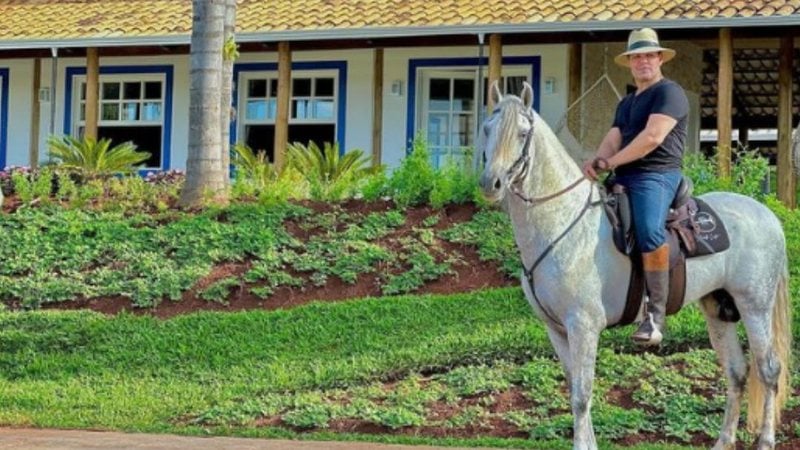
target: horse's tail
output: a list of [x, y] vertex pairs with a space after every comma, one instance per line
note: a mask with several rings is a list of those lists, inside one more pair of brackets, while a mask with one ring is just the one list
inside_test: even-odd
[[[792, 337], [791, 326], [792, 322], [789, 289], [788, 283], [789, 277], [786, 264], [784, 270], [777, 284], [772, 319], [772, 337], [774, 350], [780, 364], [780, 372], [777, 387], [777, 394], [774, 405], [775, 423], [780, 425], [781, 417], [781, 412], [790, 394], [790, 373]], [[748, 429], [754, 433], [758, 433], [762, 425], [763, 419], [763, 407], [765, 399], [764, 387], [758, 377], [758, 370], [755, 363], [751, 362], [747, 384], [748, 398]]]

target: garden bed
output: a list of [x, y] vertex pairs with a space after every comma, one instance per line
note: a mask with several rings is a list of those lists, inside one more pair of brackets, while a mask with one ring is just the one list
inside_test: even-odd
[[[238, 311], [252, 309], [280, 309], [292, 308], [313, 301], [330, 302], [357, 298], [382, 296], [381, 280], [372, 273], [360, 273], [350, 282], [335, 276], [327, 277], [323, 285], [308, 281], [310, 274], [289, 270], [290, 275], [304, 280], [301, 286], [280, 286], [267, 298], [262, 298], [250, 291], [254, 284], [241, 281], [230, 287], [225, 297], [216, 302], [205, 299], [201, 296], [208, 288], [221, 280], [234, 278], [240, 281], [253, 265], [252, 257], [242, 261], [217, 264], [191, 288], [183, 292], [178, 301], [161, 301], [151, 307], [138, 308], [133, 306], [129, 297], [119, 296], [80, 299], [43, 305], [47, 309], [88, 309], [110, 314], [128, 311], [137, 314], [148, 314], [163, 318], [200, 311]], [[487, 288], [519, 285], [519, 280], [507, 273], [503, 273], [499, 261], [482, 261], [476, 245], [460, 244], [437, 237], [430, 244], [439, 250], [437, 258], [440, 262], [449, 256], [455, 258], [449, 266], [450, 271], [432, 280], [424, 281], [419, 288], [408, 291], [417, 294], [449, 294]], [[414, 239], [420, 230], [431, 230], [433, 234], [450, 229], [455, 225], [468, 223], [479, 209], [473, 204], [447, 206], [439, 210], [427, 206], [409, 207], [404, 210], [405, 218], [404, 223], [379, 239], [369, 240], [372, 244], [387, 248], [398, 247], [399, 243]], [[286, 230], [303, 244], [330, 231], [317, 226], [307, 227], [314, 219], [329, 215], [348, 218], [336, 225], [342, 232], [348, 221], [355, 222], [371, 214], [380, 214], [397, 210], [392, 202], [367, 202], [351, 200], [335, 205], [319, 202], [303, 202], [299, 204], [311, 211], [310, 215], [289, 220], [284, 223]]]

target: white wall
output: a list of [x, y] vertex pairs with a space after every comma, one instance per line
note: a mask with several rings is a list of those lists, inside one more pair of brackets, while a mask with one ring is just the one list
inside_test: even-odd
[[[164, 65], [173, 66], [172, 132], [170, 142], [170, 167], [185, 167], [187, 154], [188, 128], [189, 78], [189, 60], [187, 55], [172, 56], [138, 57], [101, 57], [99, 63], [101, 67], [110, 66], [141, 66]], [[86, 67], [86, 58], [60, 57], [57, 60], [57, 76], [55, 97], [51, 94], [51, 100], [55, 99], [56, 107], [54, 135], [60, 135], [71, 132], [63, 129], [65, 109], [65, 76], [67, 67]], [[50, 102], [42, 102], [40, 106], [40, 124], [39, 147], [40, 161], [47, 161], [46, 139], [51, 135]], [[41, 70], [41, 87], [51, 87], [52, 70], [52, 58], [42, 59]]]
[[33, 60], [18, 60], [0, 60], [0, 67], [9, 69], [8, 110], [6, 161], [6, 165], [28, 165], [30, 149], [31, 119], [32, 97]]
[[[477, 57], [477, 47], [398, 48], [386, 49], [384, 53], [384, 101], [382, 151], [384, 163], [391, 167], [398, 165], [406, 153], [406, 133], [409, 60], [419, 58]], [[369, 154], [372, 150], [372, 88], [374, 49], [356, 49], [355, 50], [297, 51], [292, 53], [292, 61], [345, 61], [347, 65], [347, 80], [345, 150], [359, 148]], [[171, 148], [171, 168], [185, 168], [188, 142], [189, 55], [145, 57], [101, 57], [100, 66], [123, 65], [173, 65], [174, 73]], [[567, 45], [523, 45], [503, 47], [503, 56], [537, 56], [541, 57], [540, 94], [541, 116], [553, 126], [566, 110], [567, 94]], [[10, 111], [8, 161], [15, 164], [28, 164], [32, 93], [32, 60], [6, 60], [0, 66], [11, 68]], [[56, 96], [55, 134], [63, 134], [65, 78], [66, 67], [85, 66], [85, 59], [59, 57], [58, 62]], [[50, 133], [50, 103], [41, 103], [39, 146], [40, 158], [46, 160], [46, 140]], [[236, 63], [277, 62], [277, 52], [243, 53]], [[41, 65], [41, 87], [49, 87], [51, 83], [51, 59], [45, 58]], [[555, 91], [551, 94], [544, 94], [544, 83], [549, 76], [556, 79]], [[396, 96], [390, 93], [391, 83], [399, 79], [403, 85], [402, 95]], [[483, 52], [488, 57], [488, 45]]]

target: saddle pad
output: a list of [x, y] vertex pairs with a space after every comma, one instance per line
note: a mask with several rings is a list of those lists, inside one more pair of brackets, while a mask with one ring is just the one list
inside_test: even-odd
[[705, 202], [695, 197], [694, 199], [697, 205], [697, 210], [692, 216], [697, 228], [697, 234], [695, 235], [696, 245], [696, 251], [686, 257], [701, 256], [721, 252], [729, 248], [730, 244], [729, 237], [724, 224], [715, 211]]

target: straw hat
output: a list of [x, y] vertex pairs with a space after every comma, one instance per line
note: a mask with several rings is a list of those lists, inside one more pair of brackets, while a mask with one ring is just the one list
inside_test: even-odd
[[669, 61], [676, 55], [676, 51], [672, 49], [661, 47], [656, 32], [650, 28], [643, 28], [638, 30], [634, 30], [630, 33], [626, 51], [616, 56], [614, 60], [617, 64], [625, 67], [629, 67], [629, 63], [628, 56], [635, 54], [655, 52], [661, 52], [663, 56], [663, 62]]

